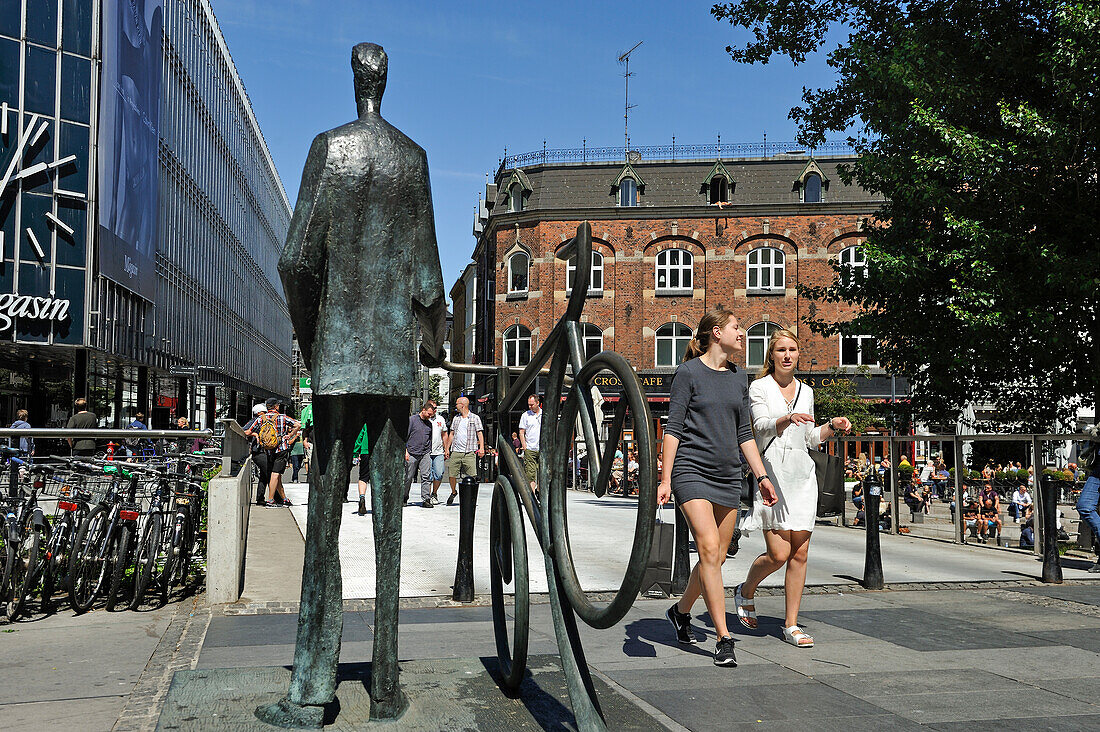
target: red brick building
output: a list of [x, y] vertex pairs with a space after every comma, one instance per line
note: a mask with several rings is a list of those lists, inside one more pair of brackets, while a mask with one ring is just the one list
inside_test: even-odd
[[[625, 356], [643, 379], [656, 415], [664, 413], [669, 378], [703, 312], [719, 303], [732, 309], [749, 335], [744, 365], [754, 372], [761, 364], [768, 335], [778, 327], [794, 329], [803, 341], [801, 365], [810, 384], [836, 367], [852, 373], [861, 365], [871, 366], [872, 378], [854, 378], [861, 393], [870, 398], [891, 396], [892, 381], [875, 364], [874, 339], [823, 338], [811, 333], [805, 322], [812, 309], [828, 318], [847, 319], [849, 306], [811, 302], [797, 293], [799, 284], [823, 284], [835, 277], [831, 262], [841, 262], [854, 271], [862, 271], [862, 226], [881, 203], [860, 188], [842, 183], [836, 165], [852, 159], [849, 154], [782, 154], [765, 156], [761, 145], [680, 148], [692, 157], [714, 150], [710, 159], [642, 159], [671, 152], [668, 148], [644, 149], [627, 162], [598, 162], [571, 160], [577, 152], [587, 157], [595, 151], [549, 151], [505, 158], [487, 191], [475, 232], [477, 330], [472, 354], [479, 363], [525, 365], [562, 314], [572, 279], [569, 264], [555, 258], [556, 247], [573, 235], [581, 220], [592, 222], [595, 254], [585, 316], [586, 351], [614, 350]], [[473, 388], [479, 396], [492, 391], [483, 383]]]

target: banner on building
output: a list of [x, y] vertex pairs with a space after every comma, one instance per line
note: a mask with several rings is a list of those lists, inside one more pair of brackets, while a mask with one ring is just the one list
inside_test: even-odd
[[153, 300], [156, 292], [155, 254], [157, 227], [158, 153], [163, 24], [163, 0], [103, 0], [101, 21], [102, 59], [98, 144], [99, 222], [99, 261], [101, 273], [147, 300]]

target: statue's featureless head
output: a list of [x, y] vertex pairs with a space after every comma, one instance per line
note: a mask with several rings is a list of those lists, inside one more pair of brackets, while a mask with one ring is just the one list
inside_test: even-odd
[[381, 46], [371, 43], [360, 43], [353, 47], [351, 63], [353, 72], [356, 101], [360, 116], [368, 112], [378, 112], [386, 84], [388, 61], [387, 55]]

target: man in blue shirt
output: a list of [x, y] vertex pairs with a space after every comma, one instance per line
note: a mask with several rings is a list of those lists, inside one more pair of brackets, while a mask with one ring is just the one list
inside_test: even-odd
[[[27, 421], [29, 417], [28, 411], [24, 409], [19, 409], [16, 414], [16, 420], [11, 424], [11, 428], [16, 429], [31, 429], [31, 424]], [[34, 453], [34, 441], [32, 437], [20, 437], [18, 448], [23, 451], [25, 455], [33, 457]], [[17, 438], [9, 438], [9, 446], [14, 446], [14, 440]]]
[[[149, 441], [135, 438], [130, 438], [126, 440], [126, 451], [129, 456], [132, 456], [139, 452], [149, 445]], [[134, 415], [133, 421], [125, 428], [132, 430], [148, 430], [149, 428], [145, 421], [145, 416], [141, 411]]]

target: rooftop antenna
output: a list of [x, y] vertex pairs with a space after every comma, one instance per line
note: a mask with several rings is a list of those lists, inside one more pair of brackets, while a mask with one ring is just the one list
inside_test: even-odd
[[631, 75], [629, 68], [629, 61], [630, 54], [640, 46], [643, 41], [640, 41], [629, 50], [621, 54], [618, 58], [618, 62], [625, 65], [624, 79], [625, 83], [624, 124], [624, 139], [625, 143], [624, 152], [624, 158], [628, 157], [630, 148], [629, 141], [628, 120], [629, 122], [629, 111], [636, 106], [629, 103], [629, 79]]

